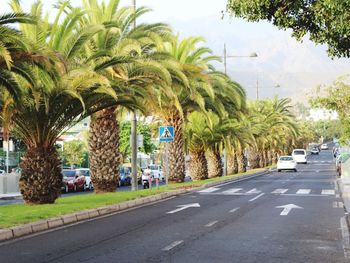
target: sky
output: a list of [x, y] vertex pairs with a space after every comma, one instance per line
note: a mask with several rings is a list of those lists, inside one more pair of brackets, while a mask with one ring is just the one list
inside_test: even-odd
[[[258, 54], [258, 58], [228, 58], [228, 74], [245, 88], [249, 98], [255, 99], [258, 86], [259, 98], [264, 98], [276, 96], [283, 97], [290, 97], [295, 101], [307, 102], [316, 86], [331, 84], [337, 77], [350, 73], [350, 59], [330, 59], [327, 55], [325, 46], [317, 45], [305, 38], [301, 44], [291, 37], [291, 32], [279, 30], [268, 22], [250, 23], [240, 19], [232, 18], [227, 15], [222, 19], [222, 13], [225, 9], [227, 0], [137, 0], [137, 6], [149, 6], [153, 11], [145, 15], [140, 22], [164, 22], [170, 24], [174, 31], [182, 37], [203, 35], [207, 41], [205, 45], [212, 49], [215, 55], [222, 56], [224, 43], [226, 43], [228, 56], [241, 56], [250, 55], [253, 51]], [[43, 0], [46, 10], [53, 12], [52, 6], [56, 1]], [[22, 0], [23, 7], [26, 11], [35, 0]], [[132, 0], [121, 0], [121, 6], [131, 5]], [[215, 63], [216, 68], [223, 70], [223, 63]], [[78, 5], [82, 0], [71, 0], [73, 5]], [[7, 12], [10, 8], [6, 7], [2, 11]]]

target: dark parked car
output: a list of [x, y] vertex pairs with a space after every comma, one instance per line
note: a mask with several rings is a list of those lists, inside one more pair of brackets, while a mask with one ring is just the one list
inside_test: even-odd
[[119, 177], [119, 186], [122, 186], [131, 185], [131, 169], [130, 169], [127, 167], [122, 166], [121, 168], [120, 166]]
[[76, 170], [72, 169], [63, 169], [62, 172], [63, 176], [63, 180], [62, 191], [68, 193], [66, 192], [73, 191], [82, 191], [86, 189], [85, 184], [85, 178], [83, 175], [79, 174], [76, 173]]

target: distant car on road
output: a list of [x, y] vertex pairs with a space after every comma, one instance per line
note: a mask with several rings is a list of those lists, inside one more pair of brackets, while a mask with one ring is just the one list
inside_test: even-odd
[[281, 156], [278, 161], [277, 164], [277, 171], [279, 172], [283, 170], [294, 170], [292, 171], [297, 172], [297, 164], [295, 160], [294, 160], [292, 156]]
[[310, 153], [313, 155], [314, 154], [318, 155], [319, 153], [319, 149], [317, 147], [313, 147], [312, 149], [311, 147]]
[[127, 168], [129, 167], [121, 166], [119, 172], [119, 186], [124, 186], [131, 185], [131, 169]]
[[76, 174], [76, 170], [74, 169], [64, 169], [62, 170], [63, 178], [62, 191], [67, 193], [70, 191], [81, 191], [85, 189], [85, 177], [82, 175]]
[[293, 159], [297, 162], [295, 163], [300, 163], [307, 164], [307, 153], [305, 149], [294, 149], [292, 153], [292, 155]]
[[326, 144], [322, 144], [321, 146], [321, 150], [328, 150], [328, 145]]

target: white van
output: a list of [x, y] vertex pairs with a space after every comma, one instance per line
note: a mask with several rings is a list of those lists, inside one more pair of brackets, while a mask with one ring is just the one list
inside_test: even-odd
[[298, 163], [302, 163], [307, 164], [307, 153], [305, 149], [294, 149], [292, 153], [293, 159]]

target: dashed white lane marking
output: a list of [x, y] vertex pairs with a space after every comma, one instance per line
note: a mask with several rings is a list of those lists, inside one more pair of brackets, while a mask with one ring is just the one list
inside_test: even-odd
[[287, 192], [289, 190], [287, 189], [276, 189], [272, 192], [270, 193], [275, 194], [282, 194]]
[[300, 189], [295, 193], [298, 194], [309, 194], [311, 191], [311, 189]]
[[238, 206], [237, 208], [235, 208], [229, 211], [229, 213], [233, 213], [240, 209]]
[[229, 194], [236, 193], [242, 190], [242, 188], [234, 188], [221, 192], [224, 194]]
[[217, 223], [219, 222], [217, 221], [213, 221], [205, 225], [205, 227], [210, 227], [216, 224]]
[[264, 193], [262, 193], [253, 198], [248, 201], [250, 202], [254, 201], [264, 195]]
[[162, 250], [165, 251], [169, 251], [179, 245], [183, 243], [185, 241], [181, 240], [178, 240], [180, 241], [175, 241], [169, 245], [163, 248]]
[[220, 188], [210, 187], [212, 188], [208, 188], [203, 190], [198, 191], [198, 193], [210, 193], [220, 190]]
[[336, 201], [335, 200], [332, 204], [333, 209], [334, 208], [337, 208], [338, 206], [338, 202]]
[[248, 194], [257, 194], [262, 192], [260, 191], [255, 188], [252, 189], [246, 192]]
[[321, 193], [323, 195], [334, 195], [335, 194], [335, 190], [329, 189], [323, 189]]

